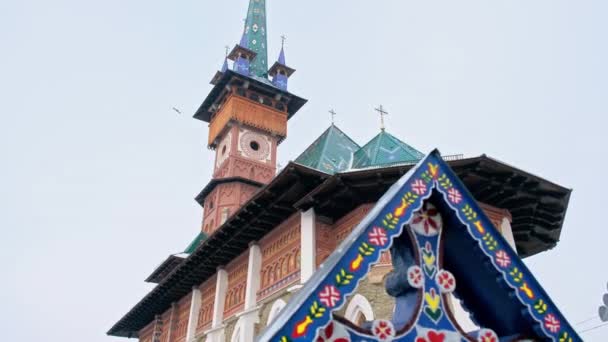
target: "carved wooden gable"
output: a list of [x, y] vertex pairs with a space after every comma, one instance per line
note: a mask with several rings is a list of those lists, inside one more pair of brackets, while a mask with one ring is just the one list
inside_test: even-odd
[[[568, 342], [582, 341], [543, 289], [454, 173], [435, 150], [403, 177], [391, 188], [305, 285], [290, 301], [276, 320], [258, 337], [258, 341], [287, 342], [312, 341], [402, 341], [425, 342], [473, 341], [487, 342], [532, 340]], [[393, 268], [386, 281], [386, 292], [395, 298], [395, 310], [392, 320], [380, 320], [356, 325], [334, 314], [344, 305], [348, 296], [354, 293], [359, 283], [368, 273], [372, 265], [377, 264], [383, 253], [390, 250]], [[464, 332], [455, 319], [448, 301], [450, 293], [460, 299], [480, 329]]]

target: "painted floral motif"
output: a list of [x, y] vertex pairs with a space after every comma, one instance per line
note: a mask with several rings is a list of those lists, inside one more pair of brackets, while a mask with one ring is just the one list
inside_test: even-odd
[[[298, 317], [289, 323], [289, 333], [281, 333], [297, 342], [309, 339], [308, 333], [330, 323], [325, 329], [321, 329], [316, 342], [334, 341], [339, 342], [351, 342], [348, 329], [337, 322], [331, 322], [331, 312], [337, 309], [345, 296], [353, 292], [353, 284], [359, 280], [363, 269], [368, 269], [369, 264], [376, 261], [380, 254], [386, 251], [392, 239], [401, 228], [404, 222], [409, 222], [409, 227], [417, 237], [419, 264], [407, 269], [407, 281], [413, 288], [425, 288], [420, 315], [424, 323], [444, 330], [435, 330], [417, 325], [415, 342], [448, 342], [463, 337], [450, 326], [449, 307], [442, 305], [442, 294], [454, 291], [456, 284], [453, 274], [438, 267], [438, 253], [441, 249], [439, 235], [442, 228], [442, 219], [437, 209], [426, 203], [419, 212], [412, 213], [411, 208], [420, 206], [421, 197], [428, 193], [433, 186], [444, 195], [445, 204], [458, 211], [458, 217], [467, 227], [471, 237], [477, 241], [483, 251], [503, 275], [507, 283], [519, 292], [517, 299], [529, 308], [534, 319], [542, 322], [543, 330], [550, 340], [564, 342], [578, 341], [576, 334], [553, 306], [541, 293], [535, 293], [538, 286], [533, 278], [521, 266], [518, 258], [505, 247], [499, 234], [465, 191], [457, 177], [435, 156], [430, 156], [429, 163], [420, 164], [419, 178], [409, 179], [402, 189], [403, 193], [394, 196], [394, 206], [389, 208], [373, 225], [366, 227], [364, 242], [349, 247], [354, 253], [343, 259], [331, 274], [319, 284], [312, 300], [312, 305], [304, 309]], [[381, 326], [379, 321], [374, 323], [365, 341], [391, 341], [395, 335], [394, 327], [387, 321]], [[496, 334], [490, 330], [483, 329], [478, 335], [477, 342], [499, 342]]]
[[501, 250], [496, 253], [496, 261], [499, 266], [503, 268], [508, 268], [511, 264], [511, 259], [508, 255], [504, 250]]
[[440, 287], [440, 291], [443, 293], [450, 293], [454, 291], [456, 287], [456, 280], [454, 276], [450, 272], [445, 270], [441, 270], [436, 276], [436, 280]]
[[441, 297], [437, 294], [435, 289], [431, 288], [429, 292], [424, 294], [425, 305], [424, 312], [433, 322], [438, 323], [441, 318], [443, 314], [441, 307]]
[[416, 232], [422, 235], [427, 236], [433, 236], [437, 235], [442, 224], [441, 218], [439, 214], [438, 210], [431, 205], [427, 204], [427, 210], [421, 210], [415, 213], [411, 225], [412, 229]]
[[561, 326], [560, 322], [553, 314], [548, 314], [545, 318], [544, 320], [544, 324], [547, 329], [552, 333], [556, 333], [560, 330]]
[[478, 341], [481, 342], [498, 342], [498, 337], [495, 332], [489, 329], [482, 329], [478, 337]]
[[448, 190], [448, 198], [451, 202], [455, 204], [459, 204], [462, 200], [462, 196], [460, 192], [456, 189], [454, 188], [452, 188]]
[[320, 332], [315, 342], [349, 342], [351, 341], [350, 337], [348, 333], [340, 324], [336, 324], [335, 322], [331, 322], [327, 327]]
[[396, 331], [391, 321], [385, 320], [378, 320], [373, 322], [372, 329], [372, 333], [381, 341], [388, 341], [392, 340], [395, 336]]
[[319, 294], [319, 299], [321, 303], [330, 308], [331, 308], [335, 307], [337, 303], [340, 299], [340, 292], [336, 287], [329, 285], [328, 284]]
[[436, 272], [436, 268], [435, 264], [436, 258], [431, 245], [429, 242], [426, 242], [425, 246], [421, 251], [423, 262], [424, 271], [427, 275], [428, 276], [432, 278]]
[[534, 303], [534, 308], [538, 313], [542, 315], [543, 314], [547, 311], [548, 307], [548, 306], [541, 298]]
[[424, 279], [422, 271], [420, 267], [416, 265], [415, 266], [411, 266], [408, 270], [408, 281], [410, 285], [414, 288], [421, 288], [423, 284]]
[[414, 181], [412, 185], [412, 191], [416, 193], [417, 195], [421, 195], [425, 194], [427, 190], [427, 186], [425, 182], [419, 179], [415, 181]]
[[432, 330], [430, 330], [423, 336], [418, 336], [415, 341], [416, 342], [445, 342], [446, 340], [446, 333]]
[[368, 236], [369, 238], [369, 242], [373, 245], [381, 247], [385, 245], [388, 241], [388, 238], [386, 232], [383, 228], [375, 227], [369, 232]]

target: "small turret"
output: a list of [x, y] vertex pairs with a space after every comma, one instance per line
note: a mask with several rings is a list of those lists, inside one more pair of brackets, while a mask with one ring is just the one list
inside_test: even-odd
[[257, 57], [257, 53], [249, 49], [249, 45], [247, 35], [247, 31], [245, 31], [242, 36], [240, 43], [235, 46], [228, 56], [228, 59], [233, 60], [234, 62], [233, 70], [241, 74], [246, 76], [250, 76], [251, 72], [250, 66], [252, 61]]
[[284, 43], [286, 38], [282, 35], [282, 47], [278, 59], [274, 64], [269, 70], [268, 74], [272, 77], [272, 83], [278, 88], [286, 91], [288, 87], [288, 80], [291, 75], [295, 72], [295, 69], [291, 68], [286, 65], [286, 61], [284, 49]]

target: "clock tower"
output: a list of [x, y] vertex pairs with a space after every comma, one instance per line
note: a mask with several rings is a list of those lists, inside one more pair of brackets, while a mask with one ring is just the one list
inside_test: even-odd
[[[227, 56], [222, 69], [216, 73], [211, 82], [214, 87], [195, 114], [195, 118], [208, 123], [209, 130], [208, 147], [215, 151], [215, 161], [213, 167], [213, 178], [196, 198], [204, 209], [204, 216], [202, 230], [207, 234], [211, 234], [255, 194], [258, 189], [272, 180], [277, 170], [277, 146], [287, 137], [287, 122], [307, 101], [290, 93], [287, 88], [287, 80], [295, 70], [285, 65], [285, 53], [283, 47], [276, 63], [269, 69], [267, 61], [267, 45], [266, 11], [265, 0], [250, 0], [249, 8], [243, 34], [240, 41]], [[228, 60], [232, 61], [231, 69]]]

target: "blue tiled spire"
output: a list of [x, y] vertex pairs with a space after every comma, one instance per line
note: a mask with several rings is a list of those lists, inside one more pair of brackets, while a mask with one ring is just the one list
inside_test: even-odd
[[278, 88], [287, 91], [288, 83], [288, 79], [295, 70], [291, 68], [286, 65], [286, 60], [284, 46], [285, 38], [286, 37], [282, 36], [282, 45], [280, 53], [278, 59], [270, 69], [269, 71], [269, 75], [272, 76], [272, 83]]
[[281, 64], [286, 65], [286, 61], [284, 49], [284, 44], [283, 44], [279, 55], [278, 62]]

